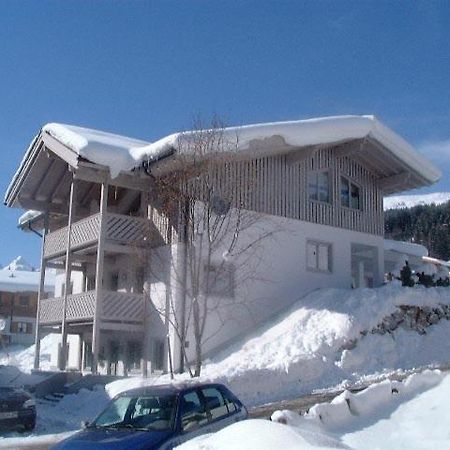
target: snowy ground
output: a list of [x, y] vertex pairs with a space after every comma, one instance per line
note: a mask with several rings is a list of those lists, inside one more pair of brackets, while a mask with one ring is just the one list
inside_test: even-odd
[[366, 450], [385, 449], [446, 449], [450, 447], [450, 434], [448, 425], [450, 418], [450, 411], [447, 400], [450, 393], [450, 375], [445, 376], [439, 371], [427, 371], [421, 374], [411, 375], [404, 383], [386, 381], [373, 385], [366, 390], [354, 395], [347, 391], [333, 400], [332, 404], [320, 404], [313, 407], [307, 415], [303, 416], [291, 411], [276, 411], [272, 416], [272, 422], [261, 420], [251, 420], [235, 424], [217, 433], [206, 436], [202, 436], [179, 447], [179, 450], [223, 450], [231, 448], [235, 450], [260, 449], [269, 450], [278, 450], [281, 442], [283, 449], [316, 449], [333, 448]]
[[[311, 294], [272, 321], [230, 347], [205, 365], [201, 379], [225, 382], [249, 406], [292, 397], [322, 389], [355, 385], [421, 367], [447, 366], [450, 361], [450, 288], [405, 288], [392, 285], [378, 289], [360, 289], [350, 290], [328, 289]], [[429, 394], [424, 391], [441, 380], [441, 374], [429, 373], [423, 382], [412, 381], [399, 385], [382, 383], [379, 388], [367, 391], [374, 397], [348, 396], [335, 402], [339, 418], [346, 411], [347, 422], [336, 424], [317, 424], [312, 415], [300, 426], [307, 431], [289, 430], [291, 442], [300, 433], [307, 440], [308, 427], [314, 425], [314, 430], [308, 435], [314, 444], [326, 442], [330, 448], [380, 448], [375, 440], [381, 436], [377, 427], [392, 427], [399, 426], [408, 428], [406, 420], [412, 420], [414, 404], [425, 406], [420, 398]], [[93, 392], [81, 391], [78, 395], [67, 396], [57, 405], [38, 405], [38, 424], [33, 435], [21, 440], [30, 442], [34, 436], [78, 429], [81, 420], [93, 418], [103, 407], [110, 397], [123, 390], [146, 384], [169, 382], [165, 376], [151, 379], [133, 378], [115, 382]], [[33, 348], [22, 351], [10, 352], [9, 358], [0, 355], [0, 364], [15, 362], [24, 373], [32, 366]], [[231, 433], [253, 434], [252, 427], [256, 427], [255, 438], [262, 436], [275, 424], [249, 422]], [[10, 434], [0, 441], [0, 448], [12, 448], [14, 435]], [[448, 443], [438, 448], [450, 448], [450, 435], [443, 433], [438, 438]], [[438, 387], [431, 389], [450, 389], [450, 378], [446, 377]], [[224, 448], [218, 445], [203, 442], [199, 448]], [[423, 308], [422, 315], [407, 316], [417, 307]], [[445, 405], [436, 404], [435, 409], [444, 415]], [[395, 396], [385, 393], [392, 391], [392, 386], [402, 394]], [[392, 448], [401, 448], [399, 441], [392, 443]], [[442, 393], [442, 399], [448, 398], [449, 390]], [[52, 336], [42, 346], [51, 345]], [[285, 428], [278, 428], [273, 433], [283, 432]], [[408, 448], [430, 448], [410, 445]], [[322, 415], [334, 414], [326, 410]], [[311, 437], [319, 433], [316, 440]], [[429, 411], [431, 418], [434, 409]], [[347, 399], [352, 406], [348, 408]]]

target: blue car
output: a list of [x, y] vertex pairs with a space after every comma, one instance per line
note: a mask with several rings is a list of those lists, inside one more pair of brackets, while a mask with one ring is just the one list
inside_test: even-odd
[[246, 419], [248, 415], [247, 408], [222, 384], [189, 384], [185, 385], [164, 385], [133, 389], [122, 393], [115, 397], [101, 414], [91, 423], [86, 425], [84, 429], [56, 445], [53, 450], [76, 450], [80, 449], [99, 450], [151, 450], [156, 449], [169, 450], [198, 435], [215, 432], [237, 421]]

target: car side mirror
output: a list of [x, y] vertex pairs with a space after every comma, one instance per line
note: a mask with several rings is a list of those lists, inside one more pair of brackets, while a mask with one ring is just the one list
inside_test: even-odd
[[84, 420], [82, 421], [81, 422], [81, 427], [82, 429], [86, 429], [89, 425], [89, 422]]

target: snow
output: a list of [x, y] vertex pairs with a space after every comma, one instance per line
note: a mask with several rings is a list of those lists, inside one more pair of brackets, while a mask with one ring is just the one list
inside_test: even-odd
[[[14, 378], [20, 370], [22, 377], [24, 377], [30, 374], [34, 364], [34, 360], [35, 344], [24, 348], [22, 345], [9, 345], [5, 352], [0, 352], [0, 367], [3, 365], [13, 372]], [[51, 360], [50, 356], [61, 340], [61, 334], [51, 333], [41, 339], [40, 356], [41, 354], [40, 367], [42, 371], [55, 369], [51, 365]], [[29, 379], [26, 378], [27, 381], [19, 384], [28, 384]]]
[[431, 448], [442, 449], [450, 448], [450, 434], [447, 429], [450, 416], [447, 400], [450, 390], [450, 375], [445, 375], [439, 371], [426, 371], [409, 377], [404, 382], [386, 381], [371, 386], [362, 392], [355, 394], [346, 391], [334, 399], [331, 403], [314, 405], [304, 417], [291, 411], [276, 411], [272, 416], [272, 420], [286, 425], [290, 428], [316, 430], [333, 436], [343, 444], [355, 449], [427, 449]]
[[414, 256], [421, 258], [421, 257], [428, 256], [428, 249], [422, 245], [408, 242], [398, 241], [386, 239], [384, 241], [384, 251], [394, 251], [402, 254]]
[[263, 420], [250, 420], [236, 423], [216, 433], [198, 437], [180, 446], [176, 450], [219, 450], [232, 448], [239, 450], [261, 449], [268, 450], [289, 449], [317, 449], [332, 448], [368, 450], [383, 449], [447, 449], [450, 444], [450, 434], [448, 430], [450, 415], [447, 400], [450, 390], [450, 375], [444, 376], [440, 371], [425, 371], [424, 373], [412, 375], [403, 382], [393, 381], [386, 381], [376, 384], [357, 394], [346, 391], [331, 402], [313, 406], [305, 416], [289, 410], [277, 411], [272, 414], [271, 421]]
[[143, 141], [97, 130], [70, 125], [54, 123], [50, 123], [43, 126], [43, 131], [47, 133], [81, 156], [92, 162], [109, 167], [111, 175], [114, 179], [122, 170], [128, 171], [137, 166], [139, 162], [133, 157], [134, 149], [148, 145], [148, 142]]
[[435, 192], [437, 193], [414, 195], [405, 195], [386, 197], [384, 199], [384, 210], [394, 209], [409, 208], [420, 205], [429, 205], [433, 204], [438, 205], [448, 202], [450, 199], [450, 192]]
[[199, 437], [175, 448], [179, 450], [252, 450], [256, 449], [273, 450], [279, 450], [282, 445], [283, 450], [329, 448], [348, 448], [335, 439], [318, 430], [312, 431], [298, 427], [288, 426], [266, 420], [258, 419], [244, 421], [238, 422], [219, 431], [217, 433]]
[[[237, 151], [252, 151], [254, 146], [262, 157], [261, 148], [256, 144], [263, 143], [274, 137], [280, 137], [294, 149], [320, 144], [329, 144], [347, 141], [352, 139], [373, 138], [390, 150], [393, 154], [427, 179], [429, 183], [435, 183], [441, 176], [441, 172], [429, 162], [423, 158], [403, 139], [381, 123], [373, 116], [333, 116], [304, 120], [257, 124], [238, 127], [231, 127], [223, 129], [223, 147], [230, 152]], [[179, 150], [189, 151], [189, 139], [191, 135], [195, 140], [195, 132], [186, 132], [171, 135], [136, 151], [136, 156], [142, 160], [154, 160], [157, 155], [166, 154], [170, 148]], [[188, 141], [187, 145], [180, 149], [180, 142]], [[269, 150], [273, 153], [273, 147]]]
[[[294, 150], [312, 145], [338, 143], [354, 139], [371, 138], [376, 140], [391, 151], [393, 155], [405, 163], [413, 170], [422, 175], [430, 184], [436, 182], [441, 176], [440, 171], [416, 152], [406, 141], [382, 124], [373, 116], [334, 116], [304, 120], [259, 124], [225, 128], [221, 137], [222, 147], [219, 151], [242, 152], [257, 150], [259, 156], [264, 156], [261, 144], [268, 143], [271, 138], [280, 137]], [[175, 152], [192, 152], [191, 140], [195, 140], [199, 132], [191, 131], [172, 134], [152, 143], [91, 129], [63, 124], [51, 123], [43, 126], [43, 131], [49, 134], [82, 157], [92, 162], [109, 167], [113, 178], [121, 171], [128, 171], [140, 165], [145, 161], [155, 161]], [[273, 153], [274, 147], [269, 145], [269, 151]]]
[[[373, 331], [388, 317], [405, 305], [435, 308], [450, 307], [450, 288], [403, 288], [392, 284], [378, 289], [324, 289], [310, 294], [279, 316], [206, 362], [201, 377], [202, 381], [212, 380], [226, 383], [249, 407], [326, 389], [365, 385], [392, 376], [403, 376], [426, 367], [444, 367], [450, 363], [450, 321], [443, 318], [427, 328], [424, 335], [403, 326], [382, 334]], [[408, 422], [414, 420], [414, 407], [417, 421], [420, 417], [432, 429], [432, 423], [449, 418], [444, 406], [450, 393], [450, 377], [433, 370], [415, 375], [402, 382], [385, 380], [356, 395], [346, 391], [330, 404], [314, 406], [304, 418], [292, 412], [277, 413], [290, 426], [262, 421], [249, 421], [184, 445], [181, 449], [221, 449], [232, 441], [232, 448], [280, 448], [280, 442], [287, 448], [386, 448], [403, 448], [393, 432], [397, 428], [403, 430], [404, 447], [414, 449], [427, 442], [419, 439], [420, 425], [407, 430]], [[56, 439], [55, 433], [74, 431], [81, 421], [92, 419], [103, 407], [109, 398], [124, 390], [139, 386], [171, 382], [168, 374], [150, 378], [132, 377], [108, 384], [105, 389], [101, 388], [66, 397], [55, 406], [39, 405], [37, 430], [23, 441], [32, 443], [34, 436], [49, 434], [49, 438]], [[0, 352], [0, 364], [14, 364], [16, 369], [2, 369], [13, 379], [21, 369], [24, 380], [33, 365], [34, 346], [11, 352], [8, 357]], [[439, 424], [436, 449], [450, 447], [450, 435]], [[44, 338], [41, 345], [44, 356], [59, 339], [58, 335]], [[387, 430], [391, 430], [389, 445], [385, 445]], [[186, 376], [176, 375], [176, 382], [187, 380]], [[4, 442], [18, 436], [12, 433]], [[423, 434], [431, 440], [431, 431]]]
[[[419, 366], [447, 362], [450, 351], [450, 343], [446, 337], [450, 331], [450, 321], [442, 320], [436, 325], [427, 329], [426, 336], [406, 329], [398, 329], [393, 334], [382, 335], [371, 332], [387, 317], [398, 311], [402, 305], [436, 307], [450, 304], [450, 289], [444, 288], [427, 289], [421, 286], [407, 289], [395, 284], [376, 289], [325, 289], [314, 292], [299, 301], [283, 314], [254, 331], [208, 361], [202, 372], [202, 380], [215, 380], [226, 383], [248, 405], [274, 401], [337, 385], [357, 384], [361, 379], [375, 373], [379, 375], [401, 369], [412, 369]], [[131, 380], [121, 380], [106, 386], [109, 393], [112, 397], [123, 390], [148, 384], [155, 381], [138, 378]], [[157, 382], [170, 380], [164, 377]]]
[[[33, 291], [38, 293], [40, 281], [40, 272], [33, 270], [33, 268], [23, 257], [19, 256], [6, 266], [0, 270], [0, 291], [9, 292], [26, 292]], [[47, 270], [45, 278], [45, 292], [53, 292], [55, 284], [55, 274], [54, 270]]]
[[33, 210], [28, 210], [18, 218], [18, 226], [21, 227], [32, 221], [38, 217], [42, 216], [43, 213], [39, 211]]

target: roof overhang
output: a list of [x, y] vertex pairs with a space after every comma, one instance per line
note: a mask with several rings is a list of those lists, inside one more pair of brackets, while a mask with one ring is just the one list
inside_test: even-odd
[[[6, 206], [49, 213], [53, 215], [67, 215], [70, 191], [70, 186], [73, 180], [86, 181], [82, 195], [87, 194], [91, 188], [90, 184], [108, 183], [115, 186], [124, 187], [145, 192], [151, 192], [151, 184], [147, 175], [142, 170], [121, 172], [112, 179], [109, 166], [89, 161], [73, 148], [65, 142], [61, 142], [43, 128], [30, 144], [20, 165], [5, 193], [4, 202]], [[38, 229], [40, 224], [35, 224]]]
[[[219, 142], [220, 150], [201, 153], [200, 158], [217, 159], [231, 158], [241, 160], [284, 154], [289, 154], [289, 161], [294, 162], [310, 157], [319, 149], [333, 147], [338, 156], [349, 156], [371, 171], [377, 178], [381, 189], [387, 194], [430, 185], [439, 180], [441, 173], [436, 167], [423, 157], [406, 141], [372, 116], [338, 116], [296, 121], [261, 124], [228, 128], [218, 131], [221, 135]], [[158, 160], [150, 159], [150, 170], [156, 176], [175, 170], [188, 163], [193, 155], [199, 160], [195, 143], [199, 141], [198, 132], [187, 132], [172, 135], [154, 143], [141, 150], [143, 154], [157, 155], [163, 152], [168, 156]], [[200, 132], [205, 134], [207, 140], [210, 129]], [[170, 147], [173, 152], [167, 152]]]
[[[173, 134], [151, 144], [139, 140], [100, 131], [60, 124], [47, 124], [42, 129], [30, 145], [6, 192], [4, 201], [7, 206], [38, 210], [56, 214], [66, 214], [71, 183], [74, 178], [93, 183], [109, 182], [114, 185], [145, 191], [151, 191], [151, 183], [144, 171], [136, 170], [145, 165], [156, 176], [172, 171], [189, 162], [195, 154], [195, 145], [201, 133], [214, 134], [216, 130], [194, 131]], [[372, 116], [340, 116], [287, 122], [270, 123], [218, 129], [219, 137], [217, 145], [208, 145], [201, 157], [211, 159], [231, 158], [241, 160], [265, 157], [280, 154], [289, 155], [288, 162], [294, 162], [309, 157], [319, 149], [332, 147], [338, 156], [349, 156], [373, 173], [385, 195], [433, 184], [441, 177], [440, 171], [418, 153], [403, 139]]]

